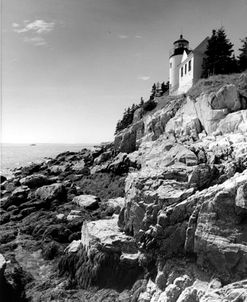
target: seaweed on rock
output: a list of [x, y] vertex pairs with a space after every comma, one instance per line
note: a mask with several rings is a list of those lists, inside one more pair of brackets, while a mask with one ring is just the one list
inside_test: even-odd
[[131, 287], [136, 280], [142, 273], [142, 268], [138, 266], [128, 265], [120, 260], [121, 253], [117, 252], [99, 250], [98, 248], [90, 249], [90, 254], [82, 244], [76, 253], [70, 253], [62, 256], [58, 265], [59, 271], [61, 275], [66, 274], [70, 279], [70, 284], [75, 284], [80, 287], [86, 289], [91, 287], [106, 288], [114, 288], [118, 290], [122, 290], [127, 287]]

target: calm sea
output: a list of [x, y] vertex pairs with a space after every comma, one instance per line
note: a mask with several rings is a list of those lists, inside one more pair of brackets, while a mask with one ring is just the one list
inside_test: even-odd
[[18, 167], [23, 166], [31, 162], [40, 162], [48, 157], [53, 157], [63, 152], [68, 151], [79, 151], [84, 148], [88, 147], [92, 147], [92, 145], [80, 144], [38, 144], [34, 145], [26, 144], [1, 144], [1, 148], [0, 171], [2, 175], [11, 176], [10, 168], [11, 169]]

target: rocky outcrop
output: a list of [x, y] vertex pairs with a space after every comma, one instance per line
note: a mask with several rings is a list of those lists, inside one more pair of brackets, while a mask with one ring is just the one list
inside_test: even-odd
[[143, 121], [139, 121], [132, 126], [126, 130], [125, 130], [117, 135], [116, 135], [114, 144], [117, 151], [128, 153], [134, 152], [137, 149], [138, 145], [138, 140], [143, 136], [144, 132], [144, 125]]
[[113, 211], [113, 213], [118, 214], [120, 213], [120, 211], [124, 206], [124, 198], [122, 197], [117, 197], [119, 198], [110, 199], [106, 202], [107, 208], [111, 211]]
[[185, 97], [172, 98], [166, 97], [164, 102], [163, 98], [160, 99], [163, 105], [161, 109], [146, 115], [140, 115], [138, 111], [133, 121], [132, 125], [116, 135], [115, 140], [115, 149], [121, 152], [125, 152], [129, 153], [138, 149], [143, 141], [150, 141], [155, 140], [165, 133], [173, 136], [184, 141], [189, 140], [197, 140], [203, 130], [208, 134], [212, 134], [220, 128], [226, 133], [239, 131], [243, 133], [246, 131], [246, 121], [245, 112], [239, 113], [240, 110], [246, 110], [247, 106], [246, 99], [246, 75], [242, 74], [236, 79], [234, 84], [224, 84], [213, 92], [211, 91], [199, 94], [195, 99], [189, 96]]
[[234, 301], [246, 301], [246, 280], [235, 282], [224, 286], [220, 280], [204, 271], [202, 271], [190, 262], [184, 262], [173, 259], [166, 262], [166, 265], [159, 263], [159, 271], [154, 283], [149, 279], [145, 289], [139, 296], [138, 301], [153, 301], [186, 302], [211, 302]]
[[[137, 172], [129, 175], [126, 184], [126, 205], [121, 214], [119, 224], [126, 232], [134, 235], [139, 243], [139, 247], [144, 251], [154, 250], [164, 257], [169, 257], [180, 254], [193, 253], [197, 255], [198, 264], [204, 266], [210, 265], [217, 271], [226, 275], [239, 274], [242, 278], [247, 270], [245, 262], [247, 258], [245, 241], [246, 231], [243, 227], [244, 217], [246, 215], [244, 185], [247, 181], [247, 176], [246, 172], [236, 175], [220, 185], [216, 185], [202, 191], [195, 193], [195, 189], [207, 184], [208, 179], [212, 178], [212, 173], [210, 169], [199, 173], [195, 173], [200, 165], [192, 172], [190, 180], [185, 178], [187, 172], [186, 167], [178, 171], [168, 174], [173, 180], [166, 179], [167, 170], [163, 170], [163, 174], [145, 174], [145, 171]], [[203, 165], [203, 169], [208, 166]]]
[[87, 210], [93, 210], [98, 208], [99, 207], [99, 203], [100, 199], [98, 197], [91, 195], [81, 195], [74, 197], [73, 202], [77, 204], [82, 208], [83, 208]]
[[56, 200], [54, 199], [61, 200], [66, 200], [66, 190], [64, 186], [61, 184], [58, 183], [50, 185], [46, 186], [43, 186], [37, 189], [35, 193], [35, 197], [38, 199], [45, 200]]
[[[141, 169], [128, 174], [125, 189], [125, 206], [120, 212], [118, 224], [121, 230], [134, 237], [141, 253], [140, 257], [146, 263], [156, 261], [157, 273], [155, 283], [149, 281], [145, 291], [139, 294], [139, 301], [215, 301], [221, 301], [226, 297], [240, 297], [246, 290], [243, 282], [235, 292], [230, 290], [231, 286], [224, 291], [222, 284], [245, 278], [247, 273], [246, 226], [246, 197], [247, 169], [246, 160], [247, 152], [246, 143], [247, 139], [246, 132], [247, 123], [245, 106], [241, 98], [241, 93], [238, 86], [231, 84], [227, 84], [216, 91], [202, 94], [196, 100], [189, 97], [184, 99], [181, 106], [174, 115], [167, 118], [163, 126], [157, 118], [163, 114], [162, 109], [149, 116], [149, 134], [146, 126], [139, 148], [135, 152], [139, 157]], [[180, 272], [169, 282], [169, 274], [174, 274], [174, 269], [166, 265], [170, 261], [177, 262], [173, 259], [183, 259], [190, 262], [195, 269], [200, 271], [200, 275], [195, 276], [195, 271], [185, 277], [180, 263], [175, 264]], [[210, 274], [215, 276], [217, 281], [211, 283]], [[166, 269], [160, 271], [159, 266], [165, 264]], [[143, 119], [145, 127], [148, 118]], [[209, 273], [207, 280], [203, 280], [207, 274], [205, 272]], [[221, 290], [215, 290], [218, 285]]]
[[34, 174], [27, 176], [21, 179], [20, 178], [20, 183], [29, 187], [30, 188], [35, 188], [50, 184], [52, 181], [45, 176], [41, 174]]
[[117, 224], [118, 216], [114, 216], [110, 219], [103, 219], [84, 223], [81, 232], [81, 241], [73, 241], [67, 249], [67, 253], [61, 260], [59, 265], [61, 272], [66, 271], [70, 272], [68, 266], [72, 258], [79, 262], [76, 267], [76, 274], [75, 278], [80, 285], [84, 288], [92, 285], [102, 287], [116, 287], [120, 289], [123, 289], [133, 284], [136, 279], [144, 273], [138, 261], [139, 255], [134, 238], [127, 235], [120, 231]]
[[108, 250], [116, 252], [120, 252], [134, 254], [138, 252], [135, 241], [132, 237], [126, 235], [119, 230], [117, 222], [118, 222], [118, 216], [114, 216], [114, 217], [110, 219], [100, 220], [88, 222], [83, 224], [82, 228], [81, 241], [84, 247], [90, 252], [90, 251], [96, 243], [100, 249], [104, 250]]
[[[107, 283], [118, 286], [119, 275], [123, 281], [120, 287], [131, 286], [142, 271], [138, 263], [138, 256], [119, 252], [97, 250], [95, 254], [91, 253], [89, 258], [81, 246], [81, 229], [84, 222], [93, 220], [104, 219], [109, 220], [114, 212], [118, 212], [123, 205], [124, 180], [130, 168], [134, 169], [135, 164], [133, 155], [130, 160], [127, 154], [119, 158], [111, 145], [104, 144], [91, 150], [84, 149], [79, 152], [65, 152], [52, 159], [48, 159], [38, 164], [31, 164], [26, 167], [15, 169], [13, 177], [3, 181], [1, 185], [0, 216], [0, 252], [4, 255], [7, 264], [5, 272], [6, 287], [3, 291], [2, 284], [0, 294], [4, 293], [4, 298], [0, 298], [3, 302], [6, 295], [8, 301], [23, 302], [28, 300], [33, 301], [49, 301], [53, 299], [58, 301], [69, 300], [74, 301], [78, 300], [79, 291], [71, 290], [76, 284], [87, 288], [90, 284], [99, 286]], [[66, 273], [70, 272], [70, 278], [56, 274], [58, 261], [60, 265], [60, 271]], [[108, 167], [112, 163], [112, 170], [102, 172], [105, 159]], [[96, 166], [101, 167], [101, 171], [91, 174], [89, 170]], [[112, 289], [106, 291], [108, 295], [118, 296], [116, 290]], [[79, 266], [77, 277], [74, 276], [75, 266]], [[94, 160], [104, 153], [100, 161]], [[93, 296], [92, 292], [88, 289], [87, 294]]]

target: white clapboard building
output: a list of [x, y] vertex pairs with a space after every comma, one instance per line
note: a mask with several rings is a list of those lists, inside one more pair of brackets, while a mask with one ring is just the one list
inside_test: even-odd
[[201, 78], [202, 72], [202, 66], [203, 60], [207, 46], [208, 37], [206, 38], [192, 51], [189, 47], [189, 41], [183, 38], [183, 35], [180, 35], [180, 38], [173, 43], [173, 49], [170, 53], [169, 60], [169, 83], [170, 81], [169, 94], [172, 95], [178, 95], [186, 92]]

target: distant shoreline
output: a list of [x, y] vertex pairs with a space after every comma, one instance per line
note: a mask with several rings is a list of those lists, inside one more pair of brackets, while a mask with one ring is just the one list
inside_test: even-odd
[[57, 143], [53, 144], [47, 143], [35, 143], [35, 147], [28, 143], [1, 143], [0, 146], [1, 150], [0, 169], [0, 173], [8, 177], [11, 177], [13, 169], [21, 167], [26, 165], [32, 162], [36, 163], [44, 161], [48, 158], [52, 158], [57, 156], [59, 154], [67, 151], [74, 152], [78, 152], [85, 148], [91, 148], [97, 144], [63, 144]]

